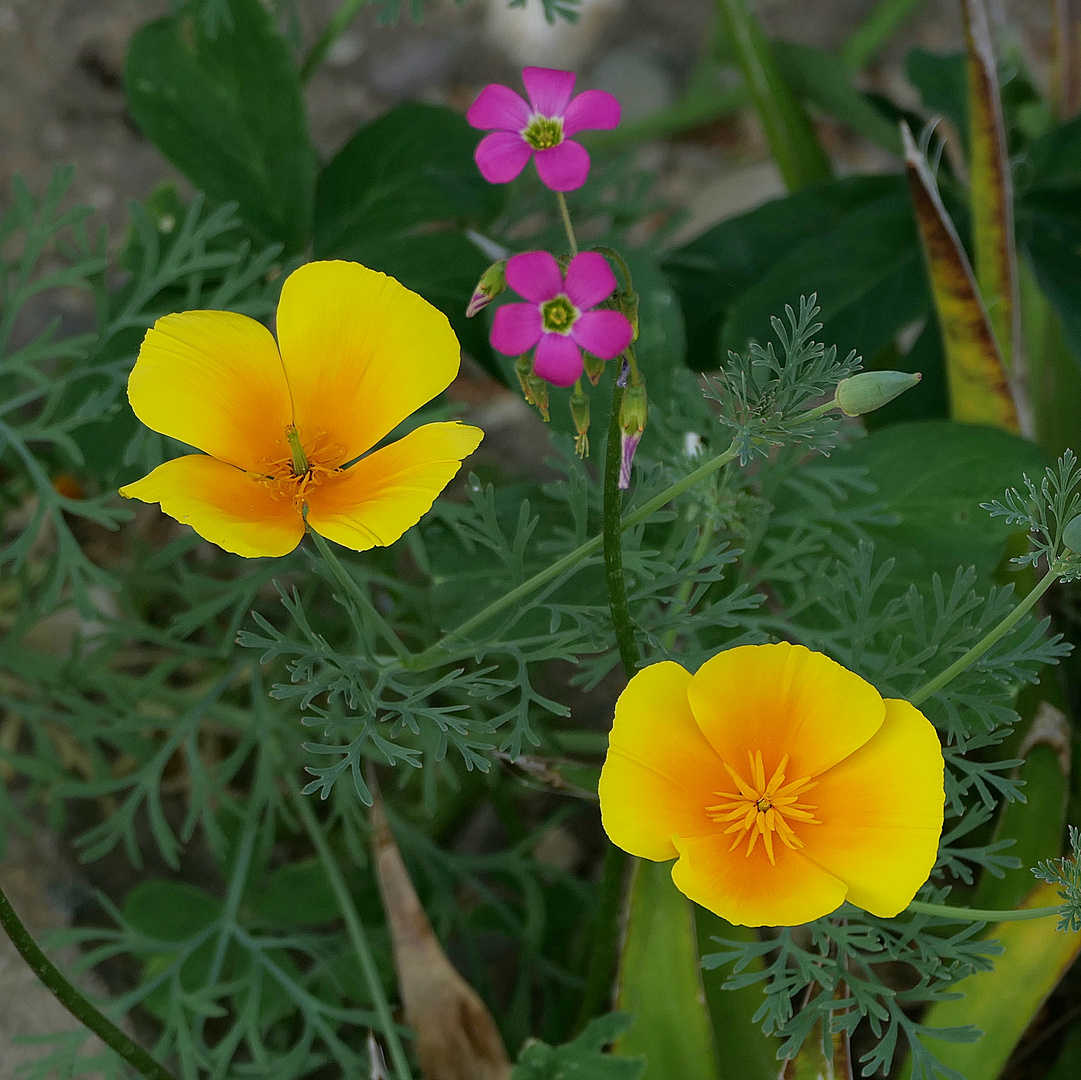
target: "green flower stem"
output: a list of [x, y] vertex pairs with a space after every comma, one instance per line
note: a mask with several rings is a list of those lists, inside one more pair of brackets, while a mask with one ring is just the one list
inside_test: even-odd
[[5, 894], [0, 889], [0, 923], [20, 954], [41, 981], [66, 1009], [144, 1077], [148, 1080], [176, 1080], [169, 1072], [96, 1008], [72, 985], [37, 945], [13, 909]]
[[369, 0], [344, 0], [302, 62], [299, 73], [299, 80], [302, 85], [306, 84], [314, 74], [335, 42], [339, 39]]
[[398, 1080], [413, 1080], [413, 1075], [388, 1003], [364, 927], [360, 920], [354, 901], [320, 824], [309, 803], [309, 798], [293, 790], [291, 795], [299, 817], [313, 844], [326, 872], [346, 925], [347, 931], [357, 957], [375, 1009], [381, 1023]]
[[1023, 921], [1060, 915], [1061, 911], [1060, 907], [1046, 907], [998, 910], [978, 909], [923, 902], [913, 901], [908, 906], [907, 910], [917, 914], [924, 914], [964, 922], [981, 922], [994, 923], [1008, 921]]
[[406, 658], [409, 654], [405, 645], [376, 608], [368, 595], [367, 590], [360, 586], [344, 567], [326, 539], [309, 527], [308, 532], [323, 559], [348, 595], [354, 599], [394, 651], [400, 660]]
[[960, 658], [910, 696], [909, 700], [912, 705], [917, 706], [939, 691], [977, 660], [1005, 635], [1035, 604], [1057, 579], [1063, 568], [1059, 561], [1055, 559], [1045, 575], [1010, 613], [982, 639]]
[[619, 267], [624, 279], [625, 291], [629, 293], [633, 293], [633, 282], [630, 270], [626, 261], [620, 253], [611, 247], [603, 245], [591, 248], [591, 250], [598, 253], [615, 262]]
[[575, 1029], [580, 1032], [592, 1018], [609, 1010], [612, 993], [613, 970], [616, 966], [622, 925], [619, 916], [629, 855], [609, 842], [606, 848], [598, 906], [585, 931], [590, 953], [585, 986]]
[[566, 201], [563, 192], [557, 190], [556, 195], [563, 223], [569, 243], [572, 256], [576, 256], [579, 251], [577, 242]]
[[[403, 658], [402, 665], [411, 670], [424, 670], [443, 661], [448, 652], [447, 643], [455, 639], [465, 638], [477, 628], [597, 552], [603, 547], [603, 536], [596, 536], [589, 540], [490, 604], [458, 627], [444, 634], [441, 640], [420, 653]], [[738, 456], [738, 444], [734, 441], [725, 452], [708, 461], [621, 519], [620, 528], [624, 531], [647, 519], [674, 499]]]
[[621, 440], [620, 409], [625, 391], [623, 387], [616, 385], [613, 392], [605, 458], [603, 497], [603, 549], [606, 586], [613, 625], [625, 673], [629, 679], [636, 672], [640, 657], [634, 634], [634, 628], [628, 605], [622, 558], [621, 538], [623, 529], [621, 517], [621, 493], [618, 486], [621, 461]]

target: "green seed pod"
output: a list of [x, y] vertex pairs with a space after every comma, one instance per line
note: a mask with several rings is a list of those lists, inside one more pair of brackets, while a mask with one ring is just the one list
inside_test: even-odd
[[1062, 541], [1065, 547], [1075, 554], [1081, 554], [1081, 514], [1068, 521], [1070, 522], [1065, 526], [1062, 535]]
[[918, 373], [913, 374], [896, 371], [870, 371], [857, 374], [841, 381], [836, 388], [836, 402], [847, 416], [856, 416], [877, 410], [920, 382], [922, 375]]

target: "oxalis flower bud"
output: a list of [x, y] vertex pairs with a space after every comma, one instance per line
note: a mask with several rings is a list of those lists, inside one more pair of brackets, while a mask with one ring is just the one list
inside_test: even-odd
[[466, 310], [466, 317], [470, 318], [474, 316], [485, 307], [506, 288], [506, 260], [502, 260], [493, 264], [485, 271], [474, 290]]
[[646, 424], [648, 403], [644, 385], [640, 383], [627, 387], [620, 407], [621, 449], [621, 461], [619, 483], [619, 488], [624, 490], [629, 487], [634, 455]]
[[515, 369], [523, 395], [527, 403], [536, 407], [545, 423], [549, 421], [548, 396], [548, 383], [535, 375], [532, 361], [528, 355], [521, 355], [516, 362]]
[[896, 371], [870, 371], [857, 374], [841, 381], [836, 388], [836, 402], [847, 416], [857, 416], [877, 410], [919, 383], [923, 376], [919, 373], [907, 373]]
[[570, 407], [577, 434], [575, 448], [578, 455], [583, 458], [589, 454], [588, 431], [590, 423], [590, 399], [579, 382], [575, 387], [570, 399]]
[[604, 371], [605, 360], [587, 352], [583, 352], [584, 371], [593, 386], [597, 386]]

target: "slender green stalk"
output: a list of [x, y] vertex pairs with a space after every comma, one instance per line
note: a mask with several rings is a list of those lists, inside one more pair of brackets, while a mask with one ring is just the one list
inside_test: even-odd
[[176, 1080], [171, 1074], [85, 998], [66, 978], [37, 945], [14, 910], [4, 892], [0, 889], [0, 923], [20, 954], [41, 981], [65, 1008], [144, 1077], [148, 1080]]
[[399, 659], [403, 659], [409, 655], [407, 648], [371, 601], [366, 590], [357, 583], [344, 567], [325, 538], [309, 528], [308, 531], [322, 557], [348, 595], [352, 596], [397, 655]]
[[619, 914], [629, 856], [609, 842], [605, 854], [598, 906], [586, 929], [587, 938], [590, 954], [585, 987], [575, 1028], [579, 1031], [594, 1017], [609, 1010], [612, 993], [613, 971], [616, 965], [621, 929]]
[[878, 4], [849, 37], [842, 48], [841, 57], [847, 66], [856, 70], [860, 69], [877, 55], [927, 0], [879, 0]]
[[320, 36], [302, 62], [299, 73], [299, 79], [302, 85], [306, 84], [314, 74], [335, 42], [339, 39], [368, 0], [342, 0], [341, 4]]
[[1060, 915], [1060, 907], [1046, 907], [996, 910], [986, 909], [976, 909], [924, 902], [912, 901], [906, 910], [916, 913], [936, 916], [962, 922], [983, 922], [992, 923], [1008, 921], [1023, 921]]
[[1057, 559], [1044, 576], [1012, 611], [982, 639], [962, 656], [937, 676], [918, 689], [909, 699], [912, 705], [917, 706], [939, 691], [976, 661], [1006, 634], [1035, 604], [1057, 579], [1063, 569]]
[[634, 634], [634, 628], [628, 605], [623, 567], [621, 539], [623, 528], [621, 518], [621, 493], [618, 485], [621, 461], [621, 441], [620, 410], [625, 388], [615, 385], [613, 393], [605, 459], [603, 498], [603, 548], [606, 585], [613, 625], [625, 673], [629, 679], [636, 672], [640, 657]]
[[562, 220], [566, 233], [572, 255], [577, 255], [579, 250], [565, 197], [562, 191], [557, 191], [556, 194]]
[[[447, 651], [447, 643], [457, 638], [467, 637], [474, 630], [598, 551], [603, 547], [603, 536], [595, 536], [498, 599], [454, 629], [444, 634], [440, 641], [419, 653], [403, 659], [403, 665], [412, 670], [422, 670], [442, 661]], [[671, 501], [732, 460], [739, 454], [734, 440], [725, 452], [708, 461], [680, 480], [670, 485], [657, 495], [621, 520], [621, 530], [626, 530], [647, 519]]]
[[413, 1080], [413, 1075], [391, 1012], [365, 931], [347, 884], [307, 797], [293, 789], [291, 795], [301, 821], [313, 844], [326, 872], [345, 922], [347, 931], [357, 957], [375, 1009], [381, 1024], [398, 1080]]

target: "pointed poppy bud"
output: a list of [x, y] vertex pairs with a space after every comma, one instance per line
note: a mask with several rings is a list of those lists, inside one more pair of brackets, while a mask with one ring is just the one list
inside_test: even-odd
[[847, 416], [856, 416], [877, 410], [920, 382], [923, 375], [894, 371], [870, 371], [857, 374], [841, 381], [836, 388], [836, 403]]

